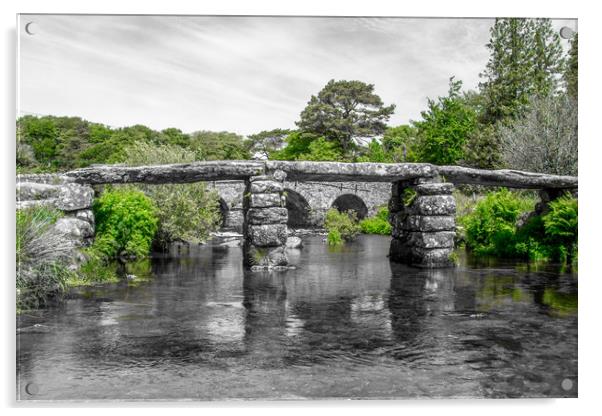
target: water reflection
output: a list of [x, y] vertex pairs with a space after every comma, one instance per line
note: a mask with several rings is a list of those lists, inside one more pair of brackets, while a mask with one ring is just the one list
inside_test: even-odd
[[[577, 396], [577, 277], [550, 266], [533, 269], [520, 264], [498, 262], [484, 267], [465, 257], [465, 266], [452, 270], [421, 270], [387, 262], [388, 238], [365, 236], [337, 251], [329, 250], [319, 237], [307, 237], [304, 248], [289, 257], [298, 264], [296, 271], [253, 273], [243, 270], [241, 248], [213, 245], [184, 247], [176, 246], [146, 262], [128, 266], [127, 273], [136, 275], [136, 279], [111, 286], [80, 290], [61, 307], [19, 317], [18, 371], [20, 380], [37, 383], [40, 391], [35, 397], [22, 392], [21, 399], [88, 398], [240, 398], [385, 397], [535, 397]], [[565, 377], [573, 380], [574, 388], [566, 392], [560, 387]]]

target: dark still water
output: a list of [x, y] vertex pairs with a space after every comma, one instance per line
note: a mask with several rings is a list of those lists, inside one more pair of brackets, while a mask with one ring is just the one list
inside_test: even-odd
[[459, 269], [426, 271], [388, 263], [389, 237], [365, 236], [339, 250], [328, 249], [320, 236], [304, 237], [305, 248], [288, 253], [297, 270], [268, 273], [243, 272], [241, 248], [222, 246], [215, 242], [206, 246], [173, 248], [173, 253], [142, 262], [129, 270], [138, 279], [110, 286], [81, 289], [59, 307], [18, 317], [18, 391], [21, 400], [73, 399], [199, 399], [255, 398], [282, 399], [334, 398], [577, 397], [577, 277], [550, 266], [536, 269], [515, 263], [480, 266], [465, 261]]

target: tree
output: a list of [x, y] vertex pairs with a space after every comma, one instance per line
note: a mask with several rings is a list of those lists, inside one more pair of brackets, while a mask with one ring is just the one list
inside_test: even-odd
[[395, 110], [395, 105], [385, 106], [379, 96], [374, 93], [374, 85], [364, 83], [360, 81], [337, 81], [331, 80], [317, 95], [312, 97], [301, 114], [300, 119], [296, 124], [302, 131], [325, 137], [329, 140], [339, 143], [344, 155], [348, 157], [356, 145], [354, 139], [382, 134], [386, 128], [386, 123]]
[[575, 34], [573, 38], [570, 41], [571, 47], [569, 51], [566, 68], [563, 75], [566, 86], [567, 93], [576, 100], [578, 99], [578, 34]]
[[35, 159], [40, 163], [47, 166], [56, 165], [56, 156], [58, 152], [59, 137], [59, 133], [53, 117], [44, 117], [40, 118], [32, 116], [25, 116], [18, 120], [17, 125], [17, 130], [18, 140], [31, 146], [33, 150]]
[[164, 141], [166, 144], [175, 145], [183, 147], [187, 147], [190, 143], [190, 135], [183, 133], [180, 129], [174, 128], [168, 128], [161, 131], [161, 133], [164, 137]]
[[285, 143], [285, 139], [291, 132], [291, 130], [285, 129], [275, 129], [267, 131], [262, 131], [259, 133], [248, 136], [246, 143], [251, 155], [257, 155], [263, 158], [268, 158], [270, 153], [281, 150]]
[[550, 19], [533, 19], [501, 18], [496, 20], [490, 31], [491, 37], [487, 47], [490, 51], [490, 57], [484, 73], [480, 74], [484, 81], [480, 85], [480, 89], [485, 99], [485, 107], [481, 119], [484, 124], [494, 124], [499, 121], [518, 116], [527, 106], [532, 95], [546, 95], [557, 90], [558, 83], [557, 77], [561, 70], [563, 63], [559, 37], [552, 29]]
[[428, 99], [428, 110], [421, 113], [423, 121], [414, 122], [420, 136], [419, 160], [437, 164], [454, 164], [464, 157], [464, 147], [468, 137], [474, 130], [477, 124], [477, 116], [475, 111], [467, 105], [460, 94], [462, 81], [454, 81], [454, 77], [450, 77], [448, 97], [439, 97], [437, 101]]
[[401, 125], [399, 126], [387, 128], [383, 135], [382, 144], [384, 150], [390, 157], [393, 162], [418, 162], [418, 158], [417, 154], [418, 150], [418, 131], [416, 127], [409, 125]]
[[223, 131], [221, 132], [199, 131], [191, 134], [191, 139], [190, 148], [196, 152], [197, 159], [204, 160], [226, 160], [249, 159], [249, 153], [243, 142], [243, 137], [235, 133]]
[[270, 158], [277, 160], [301, 160], [324, 161], [342, 161], [344, 160], [340, 146], [337, 142], [330, 141], [323, 137], [318, 137], [310, 133], [295, 131], [288, 135], [286, 139], [287, 144], [283, 149], [271, 153]]
[[468, 137], [464, 152], [463, 164], [476, 168], [485, 169], [496, 169], [502, 167], [503, 163], [502, 148], [502, 144], [497, 129], [491, 125], [480, 125], [468, 135]]
[[578, 148], [577, 135], [578, 130], [577, 107], [576, 101], [564, 93], [559, 96], [534, 97], [531, 103], [530, 109], [523, 117], [519, 118], [509, 125], [500, 127], [499, 131], [504, 147], [504, 158], [511, 168], [550, 174], [567, 175], [577, 175]]

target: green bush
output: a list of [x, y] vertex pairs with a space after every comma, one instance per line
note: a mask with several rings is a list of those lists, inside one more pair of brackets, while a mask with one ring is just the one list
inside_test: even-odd
[[362, 233], [369, 234], [391, 235], [391, 226], [388, 220], [389, 212], [387, 207], [381, 207], [377, 212], [375, 216], [373, 217], [366, 218], [359, 223]]
[[478, 255], [494, 255], [504, 257], [516, 257], [517, 230], [516, 223], [520, 214], [533, 210], [534, 201], [527, 198], [521, 198], [505, 189], [495, 192], [489, 192], [485, 198], [478, 202], [473, 212], [460, 219], [461, 224], [465, 227], [467, 247], [474, 251]]
[[119, 188], [107, 188], [100, 197], [96, 199], [93, 206], [96, 222], [96, 240], [91, 248], [105, 257], [126, 256], [146, 256], [150, 251], [152, 242], [158, 228], [157, 210], [155, 204], [142, 192], [132, 187], [123, 187]]
[[577, 251], [578, 229], [578, 200], [567, 195], [549, 203], [550, 211], [542, 217], [545, 233], [548, 243], [552, 248], [552, 257], [556, 259], [561, 259], [565, 258], [570, 263]]
[[358, 235], [361, 229], [357, 221], [357, 214], [353, 211], [340, 212], [336, 209], [332, 208], [327, 211], [325, 219], [325, 227], [328, 232], [328, 236], [327, 240], [330, 245], [335, 245], [340, 244], [345, 241], [351, 241]]
[[[157, 241], [162, 247], [173, 241], [182, 241], [192, 243], [198, 243], [206, 241], [209, 237], [210, 233], [218, 229], [222, 221], [219, 205], [219, 197], [216, 191], [207, 189], [206, 183], [201, 182], [187, 184], [141, 185], [137, 187], [154, 201], [157, 207], [157, 213], [159, 220], [159, 227], [157, 235]], [[191, 162], [195, 160], [194, 152], [175, 145], [155, 145], [142, 142], [138, 142], [125, 148], [125, 162], [129, 165], [137, 165], [179, 163]]]
[[327, 237], [327, 241], [328, 245], [335, 246], [342, 244], [344, 242], [341, 235], [340, 231], [336, 229], [334, 229], [329, 231]]
[[570, 196], [564, 196], [550, 203], [548, 212], [543, 215], [533, 214], [534, 198], [504, 190], [491, 193], [477, 203], [475, 209], [470, 213], [460, 218], [460, 222], [465, 228], [467, 247], [478, 255], [490, 255], [502, 257], [515, 257], [536, 260], [550, 260], [571, 262], [577, 253], [578, 223], [578, 213], [577, 200]]

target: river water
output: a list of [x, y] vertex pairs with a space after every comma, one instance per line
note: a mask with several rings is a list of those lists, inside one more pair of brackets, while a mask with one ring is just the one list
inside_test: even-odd
[[53, 308], [19, 316], [17, 324], [17, 359], [18, 393], [20, 400], [151, 399], [221, 400], [225, 399], [430, 398], [577, 397], [577, 276], [550, 265], [537, 267], [518, 263], [475, 263], [461, 254], [461, 266], [454, 270], [420, 270], [388, 262], [389, 237], [364, 236], [340, 249], [329, 248], [319, 236], [306, 236], [304, 249], [289, 251], [289, 258], [298, 268], [284, 272], [243, 272], [241, 248], [221, 245], [219, 241], [193, 247], [173, 246], [170, 252], [128, 267], [137, 278], [118, 284], [75, 290], [63, 304]]

